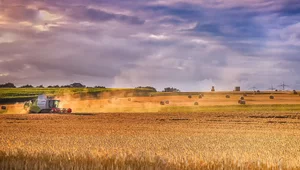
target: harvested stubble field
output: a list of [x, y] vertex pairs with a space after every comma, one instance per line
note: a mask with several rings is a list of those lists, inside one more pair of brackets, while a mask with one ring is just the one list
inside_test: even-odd
[[288, 169], [292, 168], [299, 169], [300, 161], [300, 114], [295, 113], [271, 112], [219, 112], [215, 113], [201, 112], [197, 113], [110, 113], [88, 114], [56, 115], [12, 115], [6, 114], [0, 115], [0, 169], [6, 169]]
[[[0, 169], [293, 169], [300, 169], [300, 96], [289, 93], [274, 93], [275, 100], [269, 100], [270, 93], [253, 94], [249, 93], [245, 98], [247, 105], [239, 105], [237, 101], [243, 93], [229, 93], [231, 97], [229, 99], [225, 97], [227, 93], [205, 93], [203, 98], [199, 98], [197, 94], [192, 94], [192, 99], [187, 96], [191, 94], [181, 95], [168, 94], [163, 96], [158, 93], [152, 97], [120, 97], [106, 96], [98, 98], [75, 98], [69, 95], [60, 97], [63, 107], [72, 107], [74, 113], [67, 115], [52, 114], [29, 115], [22, 111], [22, 103], [7, 106], [9, 110], [0, 116]], [[159, 101], [167, 101], [171, 103], [161, 106]], [[199, 106], [194, 106], [194, 102], [198, 102]]]
[[[149, 113], [158, 112], [221, 112], [225, 111], [230, 112], [237, 112], [246, 111], [250, 112], [263, 111], [300, 111], [300, 96], [289, 93], [280, 92], [272, 94], [275, 98], [274, 100], [268, 99], [272, 92], [256, 94], [249, 92], [245, 98], [246, 106], [240, 106], [237, 101], [244, 93], [224, 92], [219, 93], [206, 93], [203, 98], [199, 98], [198, 95], [192, 95], [192, 98], [188, 98], [188, 95], [175, 95], [171, 93], [167, 96], [163, 96], [158, 93], [153, 97], [116, 97], [108, 95], [97, 98], [86, 98], [74, 97], [70, 95], [61, 96], [56, 98], [61, 100], [61, 107], [66, 108], [72, 107], [74, 113], [100, 113], [115, 112], [122, 113], [126, 112], [129, 113], [136, 112], [134, 113], [147, 112]], [[6, 105], [8, 108], [7, 113], [25, 113], [23, 109], [23, 103], [18, 103], [20, 104]], [[168, 101], [171, 103], [164, 105], [160, 105], [160, 101]], [[230, 94], [231, 98], [226, 98], [226, 94]], [[198, 106], [193, 105], [198, 102]]]

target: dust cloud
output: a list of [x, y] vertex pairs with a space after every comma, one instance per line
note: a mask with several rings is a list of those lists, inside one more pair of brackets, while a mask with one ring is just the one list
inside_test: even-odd
[[[161, 99], [158, 97], [152, 97], [146, 96], [136, 97], [134, 93], [132, 92], [117, 91], [113, 92], [103, 92], [95, 94], [73, 94], [66, 90], [61, 93], [53, 98], [60, 101], [59, 108], [71, 108], [73, 113], [98, 113], [121, 112], [158, 112], [161, 108], [159, 103]], [[29, 112], [24, 109], [24, 103], [20, 103], [5, 105], [8, 108], [2, 113], [9, 114], [26, 114]], [[166, 101], [167, 99], [165, 96], [164, 98]]]

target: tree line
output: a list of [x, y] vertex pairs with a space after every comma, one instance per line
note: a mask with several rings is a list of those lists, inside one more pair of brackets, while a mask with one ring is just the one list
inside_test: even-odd
[[[176, 88], [171, 87], [168, 87], [164, 88], [165, 89], [161, 92], [180, 92], [180, 90]], [[143, 86], [139, 86], [135, 88], [147, 88], [152, 90], [156, 92], [157, 92], [156, 88], [150, 86], [146, 86], [142, 87]]]
[[[62, 86], [56, 85], [50, 85], [46, 87], [45, 87], [42, 85], [41, 85], [34, 87], [34, 86], [29, 84], [23, 85], [19, 87], [17, 87], [12, 83], [6, 83], [4, 84], [0, 84], [0, 88], [83, 88], [87, 87], [87, 88], [91, 88], [93, 87], [88, 87], [85, 85], [84, 85], [80, 83], [73, 83], [69, 85], [60, 85]], [[107, 88], [104, 86], [94, 86], [93, 88]]]
[[[87, 88], [106, 88], [105, 86], [101, 86], [87, 87], [87, 86], [80, 83], [73, 83], [69, 85], [60, 85], [62, 86], [56, 85], [50, 85], [46, 87], [42, 86], [44, 85], [34, 86], [29, 84], [23, 85], [19, 87], [17, 87], [12, 83], [6, 83], [4, 84], [0, 84], [0, 88]], [[180, 92], [180, 90], [176, 88], [171, 87], [167, 87], [161, 92]], [[144, 88], [151, 89], [152, 91], [157, 92], [156, 88], [151, 86], [139, 86], [135, 89]]]

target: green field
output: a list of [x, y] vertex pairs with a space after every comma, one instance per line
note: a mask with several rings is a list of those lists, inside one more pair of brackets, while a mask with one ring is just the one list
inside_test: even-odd
[[120, 93], [124, 93], [127, 94], [131, 93], [136, 96], [140, 96], [147, 95], [151, 92], [154, 92], [150, 89], [142, 88], [137, 89], [131, 88], [1, 88], [0, 91], [0, 103], [8, 103], [21, 102], [29, 100], [37, 97], [38, 95], [45, 94], [48, 96], [61, 96], [65, 95], [80, 96], [96, 96], [101, 93], [106, 92], [111, 93], [112, 95]]

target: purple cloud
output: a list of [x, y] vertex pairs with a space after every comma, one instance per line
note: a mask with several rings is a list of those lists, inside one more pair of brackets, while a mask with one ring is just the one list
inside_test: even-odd
[[168, 0], [144, 1], [130, 0], [126, 1], [116, 0], [109, 1], [101, 0], [93, 0], [83, 1], [79, 0], [53, 1], [16, 0], [10, 1], [2, 0], [0, 7], [0, 83], [14, 82], [18, 85], [31, 83], [35, 85], [46, 84], [65, 84], [75, 81], [83, 82], [88, 85], [100, 85], [120, 87], [133, 87], [141, 85], [152, 85], [161, 89], [166, 86], [178, 87], [182, 90], [209, 90], [209, 86], [214, 85], [220, 90], [231, 90], [233, 86], [238, 85], [246, 87], [256, 86], [260, 88], [267, 88], [270, 83], [274, 84], [279, 83], [284, 79], [293, 88], [300, 88], [298, 75], [300, 70], [298, 68], [299, 62], [298, 58], [300, 41], [299, 35], [300, 6], [298, 1], [252, 0], [241, 1], [233, 0], [225, 1], [189, 0], [185, 1], [179, 0], [172, 1]]

